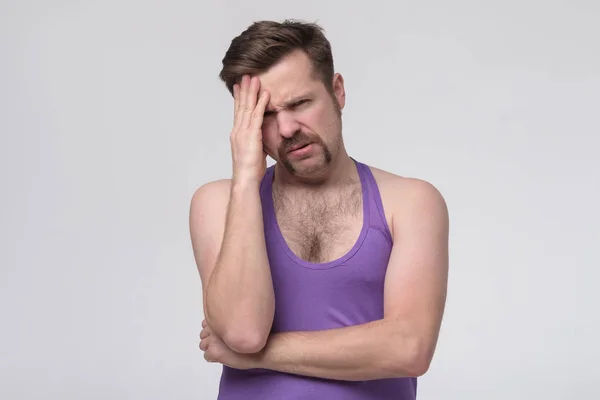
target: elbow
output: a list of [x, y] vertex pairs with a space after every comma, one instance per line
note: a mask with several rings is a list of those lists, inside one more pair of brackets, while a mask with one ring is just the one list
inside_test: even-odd
[[217, 329], [213, 327], [215, 334], [217, 334], [228, 348], [237, 353], [244, 354], [252, 354], [259, 353], [266, 345], [270, 331], [264, 331], [256, 327], [242, 329], [242, 326], [232, 326], [230, 324]]
[[246, 331], [238, 333], [230, 332], [223, 336], [223, 340], [228, 347], [235, 352], [243, 354], [252, 354], [259, 353], [265, 346], [267, 342], [268, 336], [267, 334], [263, 334], [257, 331]]
[[393, 374], [397, 377], [421, 377], [427, 373], [431, 364], [433, 352], [430, 345], [418, 339], [414, 339], [406, 347], [402, 346], [399, 346], [399, 351], [401, 347], [402, 354], [397, 354], [393, 363]]
[[[228, 348], [237, 353], [246, 354], [253, 354], [258, 353], [266, 346], [270, 333], [271, 325], [262, 327], [256, 326], [249, 327], [247, 323], [233, 323], [229, 320], [225, 326], [212, 326], [215, 332], [222, 340]], [[208, 322], [210, 326], [210, 318]]]
[[429, 369], [430, 365], [430, 361], [423, 359], [418, 359], [412, 361], [407, 367], [407, 372], [408, 376], [413, 377], [420, 377], [426, 374]]

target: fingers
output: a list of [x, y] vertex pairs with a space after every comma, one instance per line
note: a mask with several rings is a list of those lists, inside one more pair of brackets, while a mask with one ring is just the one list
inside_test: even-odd
[[251, 111], [253, 111], [256, 105], [257, 100], [258, 92], [260, 88], [260, 79], [257, 77], [252, 77], [250, 80], [249, 85], [249, 89], [247, 93], [247, 98], [246, 102], [247, 108]]
[[240, 125], [242, 117], [241, 118], [242, 114], [244, 103], [243, 99], [245, 99], [245, 92], [246, 88], [245, 77], [243, 77], [239, 83], [234, 84], [234, 130], [238, 128]]
[[250, 82], [250, 78], [248, 75], [244, 75], [241, 80], [239, 85], [238, 102], [239, 103], [238, 108], [236, 122], [236, 127], [244, 126], [243, 123], [246, 114], [249, 107], [247, 103], [248, 99], [248, 93], [250, 89], [249, 86]]
[[203, 339], [207, 337], [211, 334], [211, 328], [209, 327], [207, 322], [206, 319], [204, 319], [201, 324], [203, 329], [201, 330], [200, 335], [200, 339]]
[[237, 117], [239, 113], [240, 101], [239, 102], [240, 90], [240, 86], [237, 82], [233, 87], [234, 107], [234, 115], [233, 113], [234, 120], [234, 124], [237, 120]]
[[244, 101], [244, 105], [242, 113], [242, 119], [241, 123], [243, 127], [249, 126], [251, 122], [252, 117], [255, 110], [257, 101], [258, 93], [260, 89], [260, 81], [258, 77], [254, 77], [250, 78], [245, 76], [244, 79], [247, 79], [246, 83], [247, 87], [247, 91], [245, 93], [246, 97]]
[[[243, 127], [247, 127], [251, 124], [255, 125], [254, 119], [260, 114], [261, 120], [267, 104], [270, 98], [263, 99], [260, 93], [261, 83], [259, 77], [251, 77], [248, 75], [244, 75], [239, 84], [235, 84], [233, 88], [234, 92], [234, 128], [238, 129]], [[256, 109], [260, 106], [260, 110]]]
[[203, 340], [203, 341], [200, 342], [199, 347], [202, 351], [206, 351], [208, 347], [208, 342]]
[[245, 106], [245, 102], [247, 89], [247, 77], [243, 76], [239, 83], [234, 84], [233, 91], [234, 89], [234, 130], [238, 129], [241, 124], [243, 112]]
[[206, 351], [207, 347], [208, 349], [209, 342], [210, 341], [206, 340], [211, 334], [211, 332], [210, 327], [207, 326], [206, 321], [203, 321], [202, 326], [203, 324], [203, 328], [200, 334], [200, 342], [199, 346], [201, 350]]
[[263, 90], [260, 96], [252, 115], [252, 119], [251, 123], [253, 129], [258, 130], [260, 129], [262, 125], [267, 104], [268, 104], [270, 99], [270, 95], [268, 91]]
[[248, 91], [249, 89], [248, 85], [250, 81], [250, 77], [248, 75], [244, 75], [241, 80], [240, 82], [239, 99], [239, 110], [242, 111], [246, 109], [246, 103], [248, 95]]
[[211, 332], [208, 328], [206, 328], [202, 330], [200, 334], [200, 339], [202, 340], [209, 336], [210, 336]]

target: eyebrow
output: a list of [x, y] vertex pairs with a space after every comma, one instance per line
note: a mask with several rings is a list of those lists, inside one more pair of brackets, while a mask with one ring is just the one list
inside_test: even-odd
[[[291, 99], [284, 102], [283, 101], [283, 106], [280, 108], [286, 109], [284, 108], [289, 108], [295, 104], [296, 103], [311, 96], [311, 94], [310, 93], [306, 93], [299, 96], [296, 96]], [[267, 105], [265, 112], [275, 112], [275, 110]]]

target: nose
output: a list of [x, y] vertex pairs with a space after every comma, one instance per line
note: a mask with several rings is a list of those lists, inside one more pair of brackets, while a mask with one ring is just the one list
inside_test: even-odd
[[288, 138], [292, 137], [300, 128], [300, 124], [295, 118], [293, 113], [286, 110], [278, 112], [277, 114], [278, 133], [283, 137]]

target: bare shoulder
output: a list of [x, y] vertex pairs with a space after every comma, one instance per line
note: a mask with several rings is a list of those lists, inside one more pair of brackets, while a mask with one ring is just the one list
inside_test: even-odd
[[[231, 184], [231, 179], [220, 179], [203, 184], [193, 194], [190, 207], [194, 209], [202, 208], [210, 205], [218, 207], [223, 206], [222, 201], [223, 199], [227, 200], [229, 196]], [[228, 204], [224, 204], [225, 207]]]
[[199, 187], [193, 194], [190, 205], [189, 218], [189, 228], [194, 256], [203, 284], [205, 284], [210, 274], [219, 251], [224, 233], [226, 216], [231, 184], [231, 179], [223, 179], [206, 183]]
[[431, 183], [422, 179], [402, 176], [371, 166], [370, 167], [378, 186], [387, 218], [393, 235], [402, 225], [406, 225], [423, 218], [427, 218], [435, 224], [439, 224], [442, 229], [448, 224], [448, 211], [446, 202], [441, 192]]
[[222, 218], [224, 220], [230, 193], [231, 179], [222, 179], [203, 184], [193, 194], [190, 205], [190, 228], [194, 231], [205, 227], [213, 230], [217, 228], [214, 224]]

